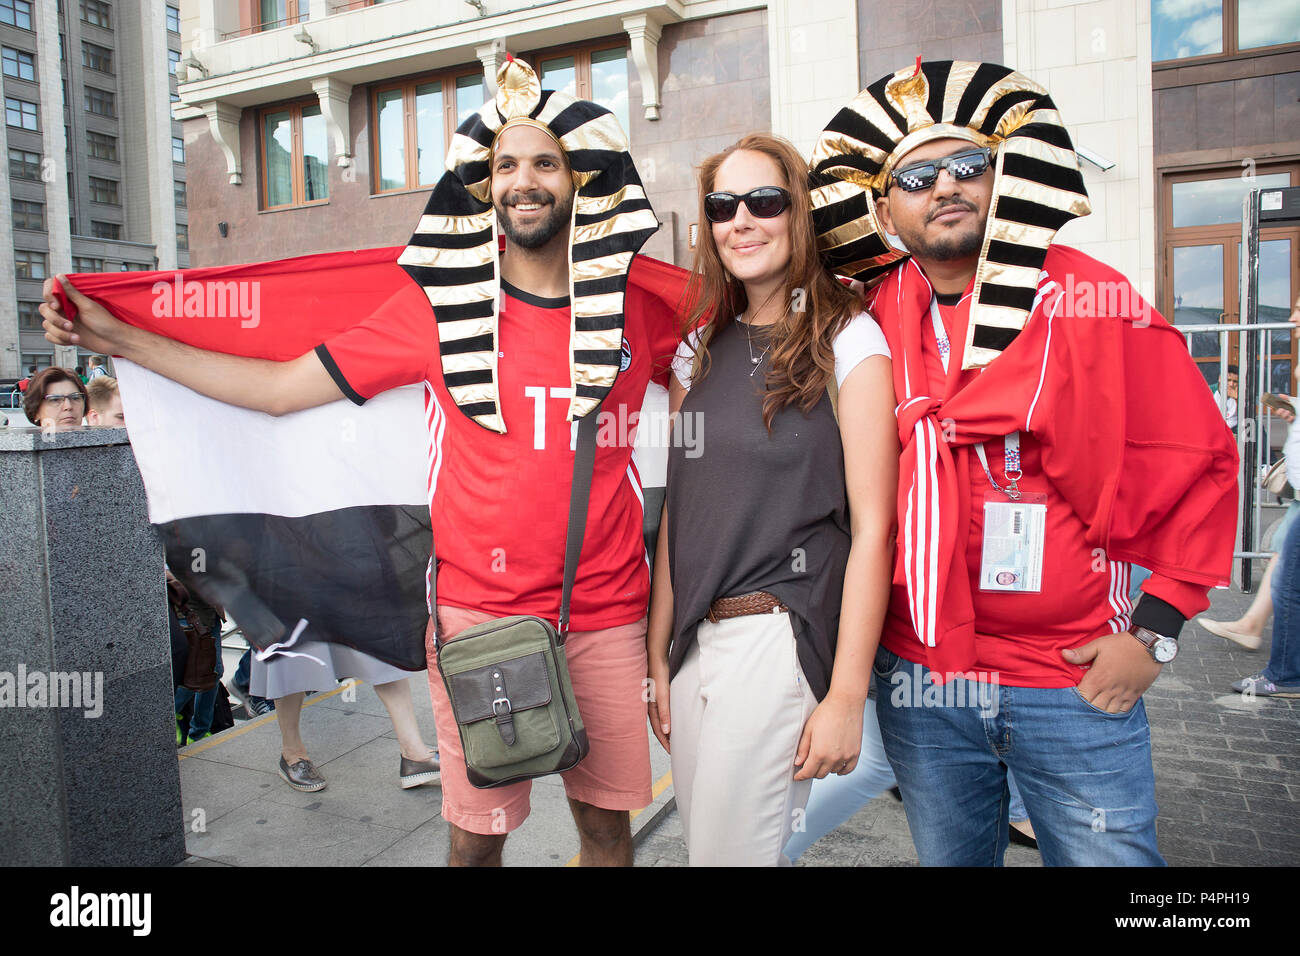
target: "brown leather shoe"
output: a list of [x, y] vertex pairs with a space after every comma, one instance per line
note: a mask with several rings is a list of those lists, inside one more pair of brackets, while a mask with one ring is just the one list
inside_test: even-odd
[[439, 785], [441, 781], [439, 756], [435, 750], [433, 757], [426, 761], [416, 761], [401, 757], [399, 774], [400, 786], [404, 789], [408, 789], [426, 784]]

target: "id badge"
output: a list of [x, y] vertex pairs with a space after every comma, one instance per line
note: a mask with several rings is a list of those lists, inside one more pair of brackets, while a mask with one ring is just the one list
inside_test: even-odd
[[1003, 494], [989, 491], [984, 498], [984, 523], [980, 591], [1040, 593], [1043, 561], [1046, 509], [1046, 494], [1024, 494], [1016, 500], [1009, 499]]

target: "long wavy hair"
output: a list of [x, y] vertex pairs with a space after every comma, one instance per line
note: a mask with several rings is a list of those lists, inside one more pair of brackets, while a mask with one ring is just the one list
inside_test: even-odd
[[789, 140], [766, 133], [754, 133], [705, 160], [699, 168], [699, 236], [685, 302], [684, 337], [699, 328], [692, 380], [706, 376], [710, 364], [708, 344], [750, 306], [742, 283], [726, 270], [714, 241], [711, 225], [704, 212], [704, 195], [714, 190], [718, 169], [729, 156], [740, 150], [762, 153], [774, 160], [780, 169], [793, 202], [788, 210], [791, 251], [787, 280], [779, 294], [788, 307], [772, 327], [762, 416], [769, 433], [776, 413], [793, 404], [808, 412], [818, 403], [834, 372], [833, 341], [842, 328], [863, 307], [858, 295], [828, 272], [819, 255], [814, 231], [806, 162]]

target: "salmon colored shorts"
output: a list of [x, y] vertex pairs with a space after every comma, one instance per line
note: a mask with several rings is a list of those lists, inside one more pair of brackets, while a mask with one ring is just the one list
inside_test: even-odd
[[[647, 671], [646, 618], [634, 623], [590, 632], [570, 632], [565, 647], [572, 685], [589, 740], [589, 753], [576, 767], [560, 775], [568, 798], [597, 807], [614, 810], [638, 810], [651, 803], [651, 777], [646, 705], [642, 694]], [[441, 763], [444, 819], [463, 830], [481, 834], [509, 834], [524, 822], [530, 811], [531, 780], [489, 789], [474, 788], [468, 781], [458, 728], [437, 665], [432, 620], [426, 635], [429, 680]], [[494, 618], [484, 612], [441, 605], [436, 608], [444, 641], [466, 629]]]

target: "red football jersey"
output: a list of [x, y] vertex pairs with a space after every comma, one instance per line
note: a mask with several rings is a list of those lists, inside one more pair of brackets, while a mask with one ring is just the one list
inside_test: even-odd
[[[1047, 502], [1042, 592], [1034, 593], [981, 592], [977, 584], [972, 587], [976, 626], [976, 671], [997, 674], [1002, 685], [1055, 688], [1077, 685], [1086, 671], [1065, 661], [1060, 652], [1092, 638], [1129, 629], [1134, 605], [1129, 597], [1131, 564], [1107, 559], [1103, 550], [1088, 543], [1086, 525], [1043, 473], [1041, 442], [1032, 434], [1019, 435], [1022, 475], [1017, 484], [1022, 493], [1046, 495]], [[911, 622], [905, 584], [895, 582], [881, 642], [890, 650], [911, 661], [923, 662], [927, 659]], [[992, 486], [977, 455], [971, 454], [967, 463], [971, 505], [965, 550], [967, 566], [976, 579], [983, 559], [984, 495]], [[930, 388], [941, 395], [947, 376], [942, 353], [948, 350], [948, 341], [939, 342], [928, 320], [923, 320], [921, 342]], [[956, 361], [966, 336], [966, 322], [955, 306], [938, 306]], [[994, 480], [1005, 487], [1005, 441], [1000, 438], [986, 443], [986, 454]], [[981, 370], [956, 371], [962, 389], [976, 380]]]
[[[328, 340], [317, 352], [346, 395], [359, 402], [390, 388], [423, 381], [429, 438], [428, 486], [437, 572], [436, 603], [483, 611], [498, 616], [525, 614], [558, 619], [577, 424], [566, 421], [571, 393], [569, 300], [536, 297], [503, 283], [498, 338], [498, 383], [500, 407], [508, 432], [500, 435], [477, 424], [457, 409], [443, 383], [435, 319], [424, 292], [414, 282], [394, 296], [362, 324]], [[676, 314], [664, 301], [628, 283], [621, 372], [600, 410], [597, 450], [583, 547], [572, 598], [572, 630], [588, 631], [635, 622], [646, 613], [649, 587], [648, 562], [643, 541], [643, 506], [640, 478], [631, 459], [639, 415], [650, 380], [664, 385], [678, 341]]]

